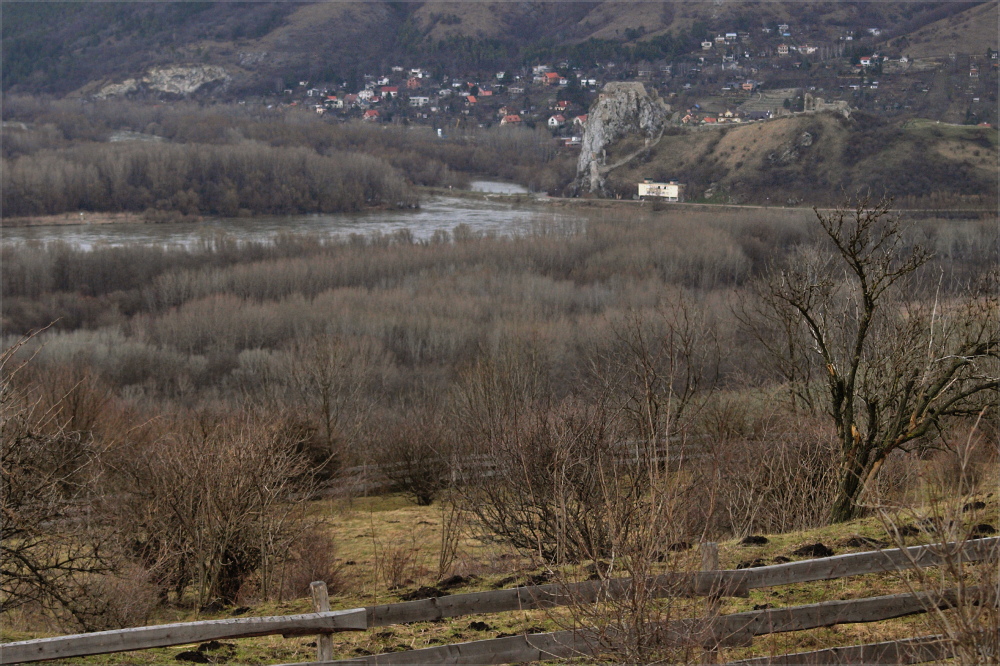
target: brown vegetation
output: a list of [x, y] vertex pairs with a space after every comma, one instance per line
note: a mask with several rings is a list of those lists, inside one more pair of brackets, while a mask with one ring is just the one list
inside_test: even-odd
[[[406, 207], [418, 203], [412, 185], [445, 187], [466, 185], [469, 174], [488, 174], [521, 182], [537, 190], [554, 190], [573, 177], [572, 159], [558, 155], [547, 131], [505, 128], [470, 132], [454, 139], [442, 140], [427, 128], [371, 127], [364, 124], [327, 122], [310, 112], [292, 109], [250, 112], [240, 106], [201, 107], [185, 104], [158, 107], [122, 102], [96, 103], [86, 112], [70, 102], [16, 97], [4, 101], [4, 119], [18, 119], [3, 135], [3, 209], [5, 217], [50, 215], [74, 211], [145, 212], [149, 221], [171, 221], [167, 214], [232, 216], [275, 213], [356, 211], [366, 207]], [[111, 138], [126, 130], [149, 140], [110, 142]]]
[[630, 198], [643, 178], [659, 180], [678, 179], [687, 185], [686, 195], [689, 200], [704, 198], [718, 203], [750, 203], [777, 206], [804, 201], [813, 205], [828, 206], [840, 203], [845, 194], [868, 190], [894, 198], [904, 208], [994, 208], [997, 195], [997, 130], [990, 127], [965, 127], [918, 129], [901, 122], [855, 112], [849, 120], [829, 111], [726, 127], [667, 132], [649, 154], [609, 173], [608, 187], [615, 193]]
[[[467, 518], [476, 532], [551, 563], [602, 560], [641, 575], [655, 548], [724, 535], [803, 528], [823, 523], [837, 490], [839, 441], [823, 412], [824, 372], [796, 362], [809, 351], [798, 329], [773, 316], [754, 329], [741, 324], [750, 302], [763, 309], [768, 276], [802, 269], [802, 259], [818, 256], [822, 231], [792, 217], [776, 220], [739, 213], [724, 218], [659, 215], [634, 220], [592, 219], [570, 229], [545, 227], [521, 238], [477, 237], [466, 230], [418, 244], [407, 234], [329, 241], [299, 236], [242, 245], [221, 237], [190, 248], [126, 247], [81, 251], [60, 244], [7, 246], [2, 249], [3, 328], [15, 332], [56, 324], [11, 351], [11, 364], [35, 356], [9, 383], [3, 445], [17, 447], [27, 464], [4, 469], [5, 501], [24, 500], [10, 514], [27, 517], [25, 539], [4, 540], [4, 549], [39, 543], [37, 587], [25, 587], [17, 571], [4, 570], [3, 594], [28, 608], [96, 628], [95, 616], [130, 623], [160, 602], [192, 606], [301, 593], [312, 572], [338, 576], [302, 506], [317, 479], [338, 490], [347, 467], [383, 465], [389, 481], [421, 503], [449, 497], [466, 511], [442, 511], [440, 577], [458, 564], [456, 532]], [[898, 232], [905, 248], [918, 241], [937, 252], [907, 285], [913, 303], [941, 303], [938, 320], [962, 314], [956, 305], [970, 283], [996, 264], [995, 227], [986, 221], [957, 223], [924, 222]], [[92, 568], [79, 573], [73, 599], [121, 598], [116, 591], [132, 585], [149, 601], [116, 611], [75, 610], [43, 591], [68, 538]], [[398, 585], [416, 575], [411, 543], [379, 543], [379, 573], [384, 584]], [[914, 456], [954, 444], [951, 418], [914, 440]], [[889, 455], [875, 479], [882, 491], [900, 492], [898, 458]], [[646, 600], [637, 598], [616, 623], [651, 612]], [[46, 489], [40, 506], [5, 488]], [[93, 508], [85, 521], [73, 510], [82, 498]], [[995, 428], [995, 416], [987, 412], [979, 428]], [[767, 352], [789, 350], [780, 364]], [[846, 290], [842, 274], [828, 279]]]

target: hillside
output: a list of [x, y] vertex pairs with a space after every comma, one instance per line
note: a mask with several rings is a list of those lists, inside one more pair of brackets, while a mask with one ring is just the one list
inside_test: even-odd
[[974, 54], [979, 55], [984, 54], [988, 48], [997, 50], [999, 41], [998, 30], [1000, 23], [1000, 15], [997, 3], [993, 2], [981, 5], [955, 15], [934, 22], [914, 32], [905, 39], [905, 51], [914, 57], [939, 57], [954, 53]]
[[228, 92], [271, 92], [303, 79], [317, 82], [350, 81], [391, 64], [429, 67], [452, 74], [529, 65], [543, 58], [594, 57], [600, 50], [572, 50], [583, 44], [649, 45], [659, 36], [682, 37], [684, 50], [713, 32], [726, 29], [753, 31], [785, 21], [796, 24], [796, 38], [833, 43], [847, 30], [863, 33], [869, 25], [897, 26], [885, 36], [905, 39], [910, 32], [917, 52], [982, 53], [992, 37], [995, 46], [996, 6], [946, 3], [632, 3], [604, 2], [585, 3], [387, 2], [345, 3], [54, 3], [11, 2], [2, 4], [3, 91], [66, 94], [140, 75], [151, 66], [184, 64], [224, 66], [231, 77]]
[[[919, 206], [933, 202], [958, 201], [994, 202], [997, 196], [997, 129], [955, 126], [924, 122], [892, 122], [855, 113], [850, 120], [831, 113], [786, 117], [748, 125], [667, 133], [649, 153], [608, 174], [610, 188], [628, 197], [643, 178], [658, 180], [678, 179], [687, 184], [689, 200], [707, 199], [720, 202], [774, 204], [799, 203], [820, 204], [836, 202], [843, 191], [852, 192], [870, 187], [875, 192], [885, 191], [908, 205]], [[635, 147], [626, 139], [608, 155], [608, 163]]]

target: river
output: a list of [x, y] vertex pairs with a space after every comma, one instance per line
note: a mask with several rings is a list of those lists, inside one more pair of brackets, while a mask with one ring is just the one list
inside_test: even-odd
[[[128, 223], [3, 228], [2, 235], [3, 244], [30, 242], [46, 243], [60, 241], [82, 249], [131, 244], [194, 246], [204, 239], [214, 237], [221, 233], [237, 241], [268, 241], [280, 234], [307, 234], [323, 237], [345, 237], [351, 235], [391, 234], [407, 229], [416, 240], [428, 240], [438, 231], [452, 232], [461, 224], [474, 233], [508, 236], [526, 233], [541, 226], [574, 224], [580, 216], [564, 209], [557, 210], [531, 205], [519, 205], [498, 199], [488, 199], [436, 196], [425, 199], [418, 210], [373, 211], [353, 214], [319, 214], [241, 218], [208, 218], [196, 223], [154, 224]], [[509, 187], [506, 183], [486, 183], [498, 187]], [[509, 188], [505, 193], [518, 192]]]

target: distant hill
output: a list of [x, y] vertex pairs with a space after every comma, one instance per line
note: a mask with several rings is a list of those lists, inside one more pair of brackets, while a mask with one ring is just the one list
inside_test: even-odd
[[987, 49], [997, 50], [1000, 39], [998, 27], [1000, 23], [1000, 7], [997, 2], [989, 2], [931, 23], [907, 35], [900, 47], [911, 57], [926, 57], [945, 56], [954, 53], [983, 55]]
[[[609, 188], [628, 198], [634, 193], [636, 184], [646, 177], [658, 181], [677, 179], [686, 184], [688, 199], [728, 203], [750, 203], [780, 205], [788, 203], [831, 204], [843, 199], [843, 193], [869, 189], [876, 194], [889, 193], [907, 207], [953, 206], [964, 202], [975, 208], [995, 205], [998, 193], [998, 131], [994, 128], [949, 125], [925, 121], [891, 121], [856, 113], [849, 119], [833, 113], [797, 115], [754, 124], [689, 131], [667, 135], [647, 154], [608, 174]], [[633, 148], [627, 140], [608, 154], [608, 163]]]
[[273, 91], [296, 81], [355, 83], [362, 74], [375, 74], [392, 65], [422, 67], [454, 75], [508, 68], [563, 58], [593, 58], [603, 44], [646, 45], [637, 52], [653, 57], [670, 53], [670, 49], [687, 52], [691, 44], [722, 30], [754, 30], [784, 22], [794, 25], [796, 38], [832, 41], [849, 29], [862, 34], [869, 27], [883, 27], [886, 39], [908, 38], [916, 53], [947, 51], [981, 53], [996, 34], [996, 3], [745, 2], [548, 2], [372, 2], [346, 3], [237, 2], [115, 3], [91, 2], [68, 3], [6, 2], [2, 4], [3, 91], [66, 94], [137, 76], [153, 66], [188, 64], [224, 66], [231, 77], [230, 93]]

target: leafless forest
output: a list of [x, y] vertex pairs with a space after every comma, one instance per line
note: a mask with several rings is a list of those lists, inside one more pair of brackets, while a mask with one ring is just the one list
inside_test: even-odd
[[[540, 225], [519, 238], [481, 237], [462, 227], [424, 243], [405, 233], [335, 241], [292, 235], [261, 245], [218, 237], [194, 248], [104, 247], [84, 251], [58, 244], [2, 247], [4, 359], [4, 593], [8, 607], [40, 608], [88, 630], [133, 623], [159, 604], [193, 599], [195, 603], [280, 596], [323, 574], [326, 532], [314, 528], [303, 501], [314, 493], [345, 487], [352, 466], [382, 464], [393, 486], [424, 505], [446, 497], [467, 512], [478, 533], [555, 563], [604, 558], [647, 536], [650, 515], [668, 518], [673, 539], [795, 530], [863, 513], [864, 492], [903, 497], [916, 464], [973, 441], [996, 442], [995, 400], [997, 231], [993, 220], [895, 222], [892, 212], [870, 201], [835, 216], [790, 211], [582, 216], [578, 225]], [[859, 335], [864, 361], [848, 372]], [[986, 445], [975, 455], [984, 465], [997, 455]], [[939, 358], [963, 358], [942, 370]]]
[[574, 159], [557, 154], [548, 132], [504, 128], [463, 130], [458, 136], [439, 139], [430, 128], [326, 123], [311, 111], [179, 104], [164, 107], [124, 103], [61, 101], [15, 96], [4, 101], [2, 203], [5, 217], [30, 216], [79, 211], [119, 211], [145, 213], [152, 222], [178, 215], [212, 215], [232, 217], [251, 214], [354, 211], [372, 207], [407, 207], [418, 203], [410, 185], [459, 186], [467, 183], [469, 173], [489, 174], [521, 182], [543, 192], [569, 181], [574, 173]]

